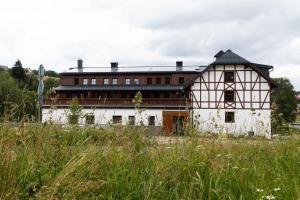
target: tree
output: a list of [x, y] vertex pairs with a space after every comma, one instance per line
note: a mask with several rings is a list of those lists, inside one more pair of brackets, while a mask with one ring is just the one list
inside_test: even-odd
[[296, 114], [295, 110], [297, 106], [297, 102], [295, 98], [295, 93], [294, 88], [290, 81], [286, 78], [276, 78], [274, 79], [278, 86], [279, 87], [273, 91], [272, 96], [272, 102], [274, 110], [274, 114], [279, 116], [284, 120], [287, 122], [291, 122], [295, 121], [296, 115]]
[[70, 111], [68, 115], [68, 120], [69, 124], [76, 125], [74, 124], [78, 124], [79, 120], [79, 119], [82, 115], [82, 108], [79, 104], [77, 98], [73, 98], [70, 102]]
[[59, 84], [59, 79], [55, 78], [49, 78], [45, 80], [44, 83], [44, 95], [47, 94], [45, 95], [49, 95], [49, 91], [51, 91], [51, 89], [57, 87]]
[[22, 82], [24, 83], [26, 79], [26, 74], [24, 69], [20, 60], [17, 60], [15, 64], [14, 63], [14, 67], [11, 68], [10, 73], [11, 71], [11, 76], [17, 80], [18, 80], [19, 84]]
[[52, 70], [48, 70], [46, 71], [45, 72], [45, 76], [54, 77], [59, 77], [58, 73]]

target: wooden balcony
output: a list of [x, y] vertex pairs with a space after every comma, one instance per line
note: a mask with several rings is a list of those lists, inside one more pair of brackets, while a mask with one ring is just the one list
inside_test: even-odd
[[[110, 105], [124, 105], [133, 106], [134, 104], [131, 98], [84, 98], [81, 98], [77, 99], [79, 104], [82, 105], [93, 105], [98, 106], [105, 105], [109, 106]], [[141, 105], [146, 106], [186, 106], [186, 104], [190, 105], [190, 102], [183, 98], [164, 98], [166, 99], [158, 98], [144, 98]], [[48, 98], [44, 99], [44, 105], [69, 105], [72, 99], [70, 98]]]

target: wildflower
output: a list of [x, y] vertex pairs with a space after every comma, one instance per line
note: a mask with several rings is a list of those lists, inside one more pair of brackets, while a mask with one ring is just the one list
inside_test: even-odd
[[273, 200], [277, 198], [271, 194], [271, 195], [266, 196], [265, 198], [268, 200]]
[[261, 189], [258, 188], [256, 191], [259, 192], [263, 192], [265, 190]]
[[275, 188], [274, 191], [280, 191], [282, 189], [279, 187], [277, 188]]

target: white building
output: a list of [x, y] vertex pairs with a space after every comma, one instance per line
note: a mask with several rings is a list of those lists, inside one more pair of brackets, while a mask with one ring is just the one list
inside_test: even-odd
[[[157, 66], [119, 67], [117, 63], [111, 63], [111, 67], [104, 67], [94, 68], [82, 66], [82, 60], [78, 60], [78, 66], [70, 69], [60, 74], [61, 84], [56, 90], [56, 98], [46, 99], [42, 111], [42, 121], [52, 120], [57, 123], [68, 123], [69, 105], [72, 98], [77, 97], [79, 104], [83, 107], [82, 116], [79, 120], [80, 123], [92, 123], [104, 125], [110, 123], [133, 124], [137, 125], [141, 123], [147, 126], [153, 126], [162, 127], [165, 134], [182, 132], [184, 125], [187, 121], [201, 132], [226, 133], [237, 135], [255, 134], [271, 137], [271, 107], [270, 98], [271, 90], [276, 86], [274, 82], [269, 76], [269, 71], [274, 67], [267, 65], [257, 64], [248, 61], [229, 50], [225, 52], [221, 51], [215, 56], [216, 60], [208, 66], [186, 66], [180, 61], [176, 62], [176, 66]], [[138, 112], [132, 99], [139, 90], [142, 95], [142, 101]]]

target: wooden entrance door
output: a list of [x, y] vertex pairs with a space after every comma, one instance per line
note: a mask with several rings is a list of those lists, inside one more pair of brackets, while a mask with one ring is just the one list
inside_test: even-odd
[[175, 134], [182, 135], [184, 131], [184, 124], [186, 123], [188, 116], [188, 112], [186, 111], [163, 111], [163, 126], [164, 134], [169, 135]]

